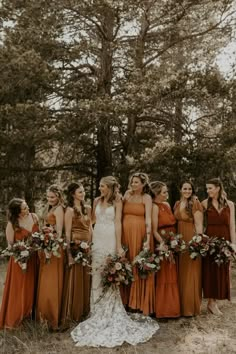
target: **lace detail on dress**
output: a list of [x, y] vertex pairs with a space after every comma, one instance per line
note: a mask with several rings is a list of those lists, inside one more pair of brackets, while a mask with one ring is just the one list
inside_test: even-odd
[[101, 276], [98, 268], [104, 263], [105, 257], [109, 254], [113, 254], [116, 252], [115, 221], [115, 211], [114, 206], [110, 206], [103, 210], [98, 203], [95, 210], [96, 218], [96, 222], [93, 235], [92, 258], [92, 279], [91, 302], [91, 310], [90, 317], [85, 321], [79, 324], [71, 333], [72, 338], [76, 342], [76, 346], [109, 347], [114, 347], [125, 342], [135, 345], [142, 342], [148, 341], [159, 328], [157, 322], [147, 317], [145, 323], [138, 321], [133, 321], [126, 312], [122, 303], [119, 289], [111, 288], [103, 295], [101, 284]]
[[159, 328], [158, 323], [148, 317], [140, 316], [141, 321], [131, 319], [124, 309], [121, 299], [119, 289], [114, 289], [110, 288], [99, 301], [95, 304], [94, 311], [91, 316], [85, 321], [79, 324], [71, 333], [73, 339], [77, 346], [83, 346], [100, 347], [98, 346], [113, 348], [111, 347], [119, 346], [126, 342], [132, 345], [135, 345], [139, 343], [145, 342], [150, 339]]

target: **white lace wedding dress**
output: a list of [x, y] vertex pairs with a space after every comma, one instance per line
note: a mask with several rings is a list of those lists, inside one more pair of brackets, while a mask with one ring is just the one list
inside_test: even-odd
[[114, 222], [115, 216], [114, 206], [110, 206], [106, 208], [102, 208], [100, 204], [98, 204], [95, 211], [96, 215], [96, 222], [94, 230], [93, 240], [92, 267], [93, 271], [91, 297], [91, 312], [89, 318], [77, 326], [71, 333], [73, 339], [77, 346], [106, 347], [110, 348], [121, 345], [125, 342], [134, 345], [144, 342], [150, 339], [155, 332], [160, 328], [157, 322], [148, 317], [140, 315], [136, 316], [139, 320], [132, 320], [126, 312], [121, 299], [119, 289], [114, 289], [110, 288], [104, 295], [102, 292], [102, 288], [100, 284], [101, 278], [99, 272], [95, 270], [104, 263], [103, 262], [108, 254], [115, 254], [116, 248], [115, 226]]

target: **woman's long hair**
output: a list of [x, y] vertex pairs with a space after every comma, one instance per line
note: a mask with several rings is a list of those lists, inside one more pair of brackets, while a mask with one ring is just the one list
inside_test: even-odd
[[42, 216], [43, 220], [45, 220], [50, 209], [52, 211], [54, 210], [60, 205], [64, 207], [63, 192], [61, 188], [61, 187], [56, 184], [53, 184], [49, 186], [47, 190], [47, 193], [50, 192], [54, 193], [57, 197], [58, 198], [58, 202], [55, 206], [51, 206], [47, 203], [44, 209], [43, 208]]
[[[112, 176], [106, 176], [101, 178], [100, 182], [104, 184], [108, 187], [109, 190], [107, 198], [107, 202], [110, 204], [112, 204], [117, 200], [118, 196], [117, 191], [118, 191], [120, 186], [116, 178]], [[105, 198], [103, 197], [101, 197], [101, 199], [103, 202]]]
[[[83, 187], [83, 186], [81, 183], [73, 182], [72, 183], [68, 185], [66, 192], [65, 190], [66, 196], [67, 206], [68, 206], [74, 209], [75, 214], [79, 215], [80, 214], [75, 206], [75, 199], [74, 195], [77, 189]], [[83, 215], [86, 215], [87, 213], [85, 205], [85, 203], [82, 199], [80, 202], [81, 204], [81, 210]]]
[[8, 210], [7, 212], [8, 222], [9, 220], [12, 224], [14, 229], [19, 227], [19, 223], [18, 219], [21, 212], [21, 206], [23, 202], [26, 202], [23, 199], [19, 198], [14, 198], [9, 202], [8, 206]]
[[[215, 186], [220, 188], [218, 198], [217, 198], [219, 206], [219, 209], [226, 207], [228, 205], [227, 202], [227, 195], [224, 189], [222, 181], [218, 178], [212, 178], [205, 183], [207, 184], [211, 184]], [[207, 205], [207, 209], [208, 209], [212, 207], [212, 198], [208, 197]]]
[[167, 187], [167, 186], [164, 182], [158, 181], [154, 181], [150, 183], [150, 186], [152, 194], [153, 199], [161, 193], [163, 187]]
[[187, 214], [192, 217], [193, 216], [192, 211], [194, 201], [198, 198], [197, 197], [195, 192], [195, 188], [192, 182], [188, 180], [185, 180], [181, 182], [180, 187], [180, 191], [185, 183], [186, 183], [190, 185], [191, 185], [192, 191], [192, 195], [188, 198], [187, 199], [187, 203], [185, 209]]
[[131, 194], [133, 193], [131, 185], [132, 183], [133, 178], [135, 177], [139, 178], [141, 182], [143, 185], [143, 189], [142, 194], [146, 194], [144, 193], [151, 195], [153, 198], [153, 194], [151, 190], [149, 178], [147, 174], [146, 173], [138, 172], [133, 174], [132, 174], [129, 181], [129, 188], [131, 192]]

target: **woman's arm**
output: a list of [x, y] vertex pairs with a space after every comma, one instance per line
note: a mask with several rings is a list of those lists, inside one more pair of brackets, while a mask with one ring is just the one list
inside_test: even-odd
[[235, 207], [233, 202], [232, 201], [228, 201], [228, 203], [230, 210], [230, 236], [231, 242], [235, 244], [236, 242], [235, 225]]
[[58, 237], [60, 238], [62, 235], [64, 220], [64, 213], [63, 208], [62, 206], [58, 206], [54, 212], [54, 214], [56, 218], [56, 229]]
[[8, 244], [8, 245], [12, 245], [14, 242], [14, 230], [11, 222], [9, 222], [7, 223], [6, 232], [6, 237]]
[[70, 251], [71, 232], [72, 228], [72, 227], [73, 209], [69, 207], [67, 207], [65, 214], [65, 232], [67, 245], [67, 249], [68, 261], [69, 265], [75, 264], [74, 263], [74, 261]]
[[118, 254], [121, 255], [122, 255], [124, 251], [121, 245], [121, 239], [122, 227], [121, 223], [122, 215], [122, 209], [123, 205], [121, 200], [115, 203], [115, 226], [116, 244], [116, 249]]
[[145, 214], [145, 219], [146, 231], [146, 235], [147, 239], [143, 246], [145, 248], [149, 249], [150, 247], [150, 241], [151, 229], [151, 225], [152, 207], [152, 201], [151, 197], [147, 194], [145, 194], [143, 200], [144, 198]]
[[91, 243], [93, 230], [92, 225], [92, 213], [91, 208], [92, 207], [88, 206], [86, 208], [88, 218], [90, 219], [89, 235], [89, 240]]
[[202, 234], [203, 232], [203, 212], [199, 210], [198, 210], [193, 214], [195, 229], [197, 234]]
[[91, 216], [91, 220], [92, 224], [96, 223], [96, 219], [95, 210], [97, 205], [100, 200], [100, 197], [96, 197], [98, 198], [95, 198], [93, 202], [93, 206]]
[[153, 234], [155, 238], [160, 244], [163, 243], [163, 239], [162, 238], [158, 232], [157, 229], [158, 231], [158, 219], [159, 207], [155, 204], [153, 204], [152, 209], [152, 224]]

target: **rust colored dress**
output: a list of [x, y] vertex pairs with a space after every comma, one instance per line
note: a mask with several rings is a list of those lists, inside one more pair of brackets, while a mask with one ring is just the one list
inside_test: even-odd
[[[223, 264], [219, 266], [216, 264], [211, 256], [207, 256], [203, 258], [203, 292], [204, 298], [208, 298], [217, 299], [221, 300], [226, 299], [230, 300], [230, 282], [229, 267], [229, 263]], [[214, 206], [212, 206], [206, 210], [206, 219], [207, 223], [206, 234], [211, 237], [216, 237], [223, 238], [230, 241], [230, 210], [229, 206], [223, 208], [222, 212], [218, 212]]]
[[[35, 296], [35, 292], [37, 272], [37, 255], [35, 252], [28, 261], [26, 272], [23, 272], [19, 265], [15, 262], [13, 257], [11, 256], [8, 264], [5, 284], [4, 289], [0, 314], [0, 329], [7, 328], [11, 329], [20, 325], [24, 318], [31, 316], [33, 309]], [[21, 227], [20, 227], [15, 230], [14, 241], [27, 239], [31, 233], [27, 230]], [[34, 222], [32, 229], [32, 233], [38, 231], [38, 225]]]
[[[181, 316], [190, 316], [199, 315], [200, 311], [202, 295], [202, 289], [201, 266], [201, 259], [197, 257], [196, 261], [191, 259], [188, 252], [183, 252], [185, 253], [180, 254], [178, 262], [178, 278], [179, 284], [180, 302]], [[180, 202], [176, 202], [174, 214], [178, 222], [178, 233], [182, 234], [185, 242], [188, 243], [192, 238], [195, 233], [195, 229], [194, 222], [193, 218], [189, 216], [185, 210], [180, 209]], [[204, 211], [199, 201], [195, 200], [193, 203], [192, 211], [193, 215], [196, 211]]]
[[[64, 287], [63, 294], [62, 317], [62, 322], [65, 323], [72, 320], [79, 321], [89, 313], [90, 307], [90, 288], [91, 276], [89, 273], [90, 271], [88, 267], [81, 264], [73, 264], [71, 267], [66, 269], [65, 274]], [[71, 241], [91, 241], [90, 230], [90, 224], [91, 220], [82, 215], [81, 216], [74, 214], [72, 221]]]
[[[161, 268], [156, 274], [156, 289], [155, 298], [156, 302], [155, 307], [156, 308], [155, 312], [157, 318], [163, 318], [167, 317], [172, 318], [180, 316], [180, 304], [178, 284], [176, 263], [174, 263], [164, 259], [161, 263]], [[168, 233], [171, 232], [176, 233], [176, 220], [170, 208], [167, 204], [163, 203], [156, 203], [159, 209], [158, 216], [158, 232], [161, 236], [162, 231], [165, 231], [165, 237], [168, 237]]]
[[[123, 209], [123, 221], [122, 244], [128, 247], [127, 258], [132, 262], [137, 255], [139, 254], [143, 247], [143, 242], [146, 234], [145, 217], [145, 205], [142, 203], [136, 203], [125, 201]], [[154, 278], [154, 274], [149, 275], [148, 279], [141, 279], [138, 275], [137, 269], [133, 268], [134, 281], [132, 283], [130, 287], [121, 287], [121, 294], [124, 305], [128, 305], [132, 309], [142, 311], [146, 315], [154, 313], [155, 309], [155, 299]], [[150, 243], [150, 247], [153, 252], [153, 239], [151, 236]]]
[[[50, 263], [45, 263], [45, 256], [43, 252], [39, 252], [40, 262], [37, 299], [36, 306], [36, 313], [37, 319], [43, 322], [46, 322], [50, 328], [54, 329], [58, 329], [60, 320], [62, 300], [63, 283], [64, 271], [64, 253], [62, 249], [60, 258], [52, 255]], [[56, 225], [56, 218], [54, 214], [49, 211], [44, 224]]]

